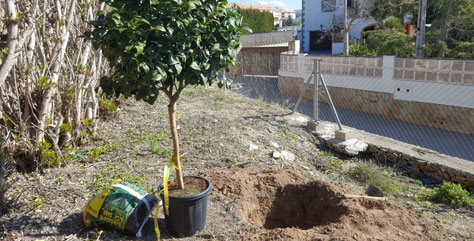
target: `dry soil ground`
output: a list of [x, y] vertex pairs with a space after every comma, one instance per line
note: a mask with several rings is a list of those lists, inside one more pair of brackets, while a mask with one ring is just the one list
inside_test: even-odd
[[[347, 173], [357, 162], [368, 160], [351, 159], [328, 152], [305, 128], [300, 117], [279, 106], [244, 97], [236, 93], [210, 88], [191, 88], [183, 92], [183, 96], [178, 105], [178, 119], [184, 174], [189, 175], [204, 175], [210, 179], [214, 188], [209, 199], [207, 228], [195, 236], [180, 240], [468, 240], [473, 237], [474, 216], [472, 209], [450, 207], [416, 202], [412, 192], [403, 192], [392, 196], [388, 201], [357, 197], [366, 186], [356, 181]], [[137, 240], [137, 238], [109, 229], [102, 230], [85, 228], [82, 222], [82, 208], [86, 202], [116, 178], [122, 178], [150, 191], [155, 190], [161, 181], [163, 167], [169, 160], [171, 145], [165, 98], [160, 98], [153, 106], [128, 100], [122, 104], [120, 113], [116, 118], [99, 124], [95, 135], [75, 152], [64, 167], [46, 169], [42, 172], [24, 173], [14, 173], [18, 180], [10, 192], [10, 197], [21, 195], [18, 203], [5, 215], [0, 218], [0, 240]], [[417, 190], [425, 188], [394, 172], [392, 176], [409, 189]], [[157, 240], [150, 221], [145, 228], [143, 240]], [[159, 220], [163, 239], [175, 239], [167, 234], [164, 221]], [[287, 153], [282, 156], [274, 157], [274, 152]]]

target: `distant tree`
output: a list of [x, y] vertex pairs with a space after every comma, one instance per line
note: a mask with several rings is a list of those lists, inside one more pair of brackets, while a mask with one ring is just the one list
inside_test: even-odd
[[290, 16], [289, 15], [288, 19], [284, 20], [282, 23], [282, 24], [284, 27], [291, 26], [299, 26], [300, 24], [299, 22], [294, 19]]
[[451, 41], [455, 42], [458, 41], [469, 41], [474, 42], [474, 1], [470, 0], [428, 0], [427, 19], [427, 23], [432, 23], [432, 30], [439, 30], [439, 38], [443, 41], [448, 43]]
[[237, 8], [237, 12], [241, 14], [243, 18], [243, 25], [251, 29], [253, 33], [258, 33], [269, 32], [273, 31], [274, 26], [273, 25], [274, 21], [273, 14], [270, 12], [266, 11], [262, 11], [255, 9], [243, 9]]
[[[414, 16], [417, 14], [418, 4], [418, 0], [372, 0], [373, 4], [370, 10], [370, 16], [374, 18], [378, 22], [383, 22], [386, 18], [391, 17], [395, 17], [402, 21], [404, 20], [405, 16], [410, 15]], [[413, 21], [416, 21], [416, 18], [413, 18]]]

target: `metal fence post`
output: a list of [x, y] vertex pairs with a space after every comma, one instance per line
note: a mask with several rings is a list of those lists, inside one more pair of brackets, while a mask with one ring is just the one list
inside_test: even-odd
[[319, 92], [320, 72], [320, 67], [321, 59], [314, 59], [314, 87], [313, 106], [313, 119], [316, 124], [319, 122]]

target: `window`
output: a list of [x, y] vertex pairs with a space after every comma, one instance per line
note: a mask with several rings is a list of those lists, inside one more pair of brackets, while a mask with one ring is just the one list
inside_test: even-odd
[[351, 8], [356, 8], [356, 0], [348, 0], [348, 7]]
[[334, 12], [335, 10], [336, 0], [322, 0], [322, 12]]

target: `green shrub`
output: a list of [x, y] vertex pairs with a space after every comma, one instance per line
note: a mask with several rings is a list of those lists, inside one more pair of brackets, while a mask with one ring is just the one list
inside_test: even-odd
[[56, 167], [60, 165], [61, 164], [61, 160], [58, 154], [52, 148], [52, 144], [47, 141], [42, 141], [37, 143], [37, 146], [40, 152], [41, 161], [40, 162], [40, 167], [43, 168]]
[[474, 206], [474, 198], [468, 191], [463, 189], [460, 184], [456, 184], [449, 182], [443, 182], [443, 184], [435, 188], [433, 193], [426, 196], [425, 198], [433, 202], [448, 204], [463, 206]]
[[349, 56], [376, 56], [376, 52], [368, 48], [366, 44], [364, 43], [360, 44], [354, 44], [350, 46]]
[[383, 170], [367, 164], [362, 164], [356, 166], [350, 173], [355, 176], [356, 179], [361, 182], [367, 184], [371, 184], [375, 186], [384, 192], [389, 193], [395, 193], [399, 192], [400, 188], [398, 184], [393, 181], [390, 176], [386, 174]]
[[115, 99], [112, 98], [112, 99], [101, 98], [99, 101], [99, 109], [100, 117], [106, 119], [108, 119], [113, 118], [117, 116], [119, 112], [119, 109], [115, 100]]
[[444, 41], [438, 39], [427, 43], [424, 48], [423, 51], [424, 56], [427, 57], [434, 57], [443, 56], [450, 53], [447, 45]]
[[370, 31], [368, 34], [367, 46], [371, 51], [375, 51], [377, 56], [390, 55], [394, 55], [400, 57], [411, 57], [415, 55], [415, 37], [405, 35], [402, 30], [392, 29], [387, 33], [383, 30], [378, 30]]
[[383, 21], [383, 25], [385, 28], [394, 29], [402, 29], [403, 27], [402, 23], [399, 18], [395, 17], [389, 17]]
[[452, 48], [448, 57], [464, 59], [474, 59], [474, 42], [461, 42], [457, 44], [456, 44], [454, 48], [453, 49]]

